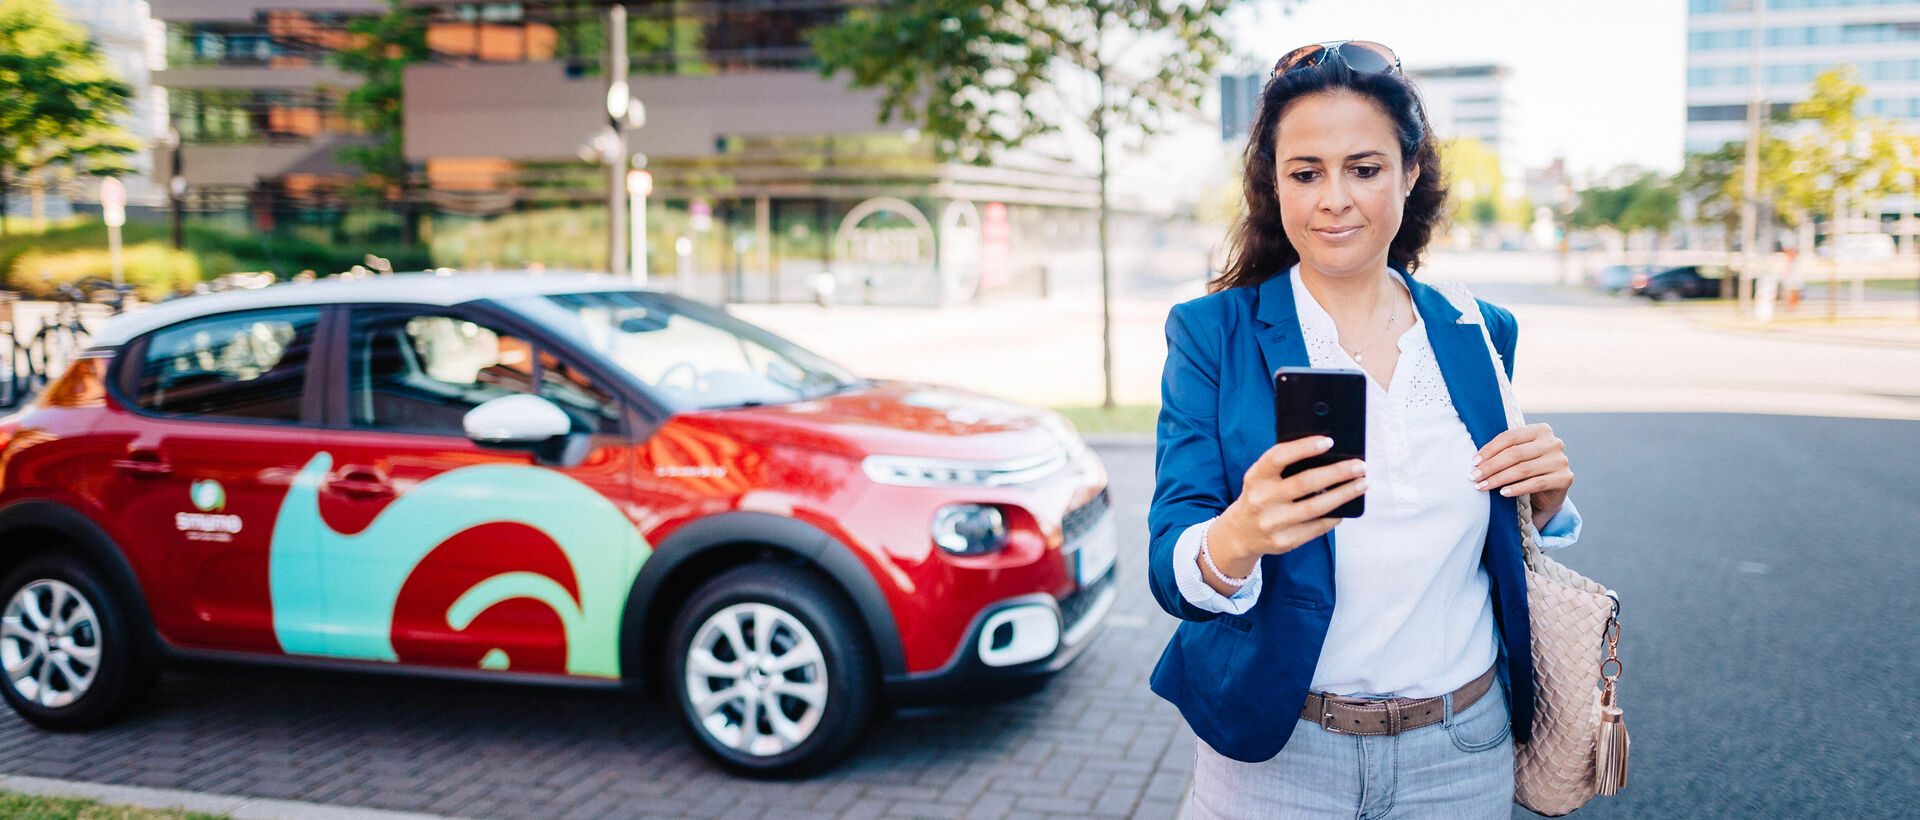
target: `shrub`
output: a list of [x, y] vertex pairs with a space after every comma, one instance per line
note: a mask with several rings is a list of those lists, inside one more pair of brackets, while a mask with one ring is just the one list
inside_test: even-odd
[[[33, 298], [49, 298], [55, 295], [59, 284], [71, 284], [90, 277], [111, 281], [112, 271], [110, 253], [102, 248], [62, 251], [29, 250], [16, 256], [7, 277], [8, 287]], [[148, 242], [123, 248], [123, 269], [126, 283], [135, 286], [142, 298], [155, 300], [178, 290], [188, 290], [202, 280], [200, 263], [191, 252], [175, 250], [157, 242]]]

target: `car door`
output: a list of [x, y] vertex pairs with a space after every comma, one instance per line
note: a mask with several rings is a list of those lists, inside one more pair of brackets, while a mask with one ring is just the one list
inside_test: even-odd
[[[618, 401], [583, 372], [566, 351], [540, 344], [494, 315], [435, 307], [358, 305], [342, 320], [336, 384], [314, 458], [301, 469], [288, 504], [297, 506], [298, 542], [277, 553], [272, 587], [282, 635], [304, 636], [286, 648], [297, 654], [445, 667], [617, 677], [618, 620], [645, 548], [626, 514], [631, 456]], [[466, 414], [491, 399], [526, 394], [547, 398], [568, 415], [572, 433], [539, 447], [477, 444], [462, 427]]]
[[310, 365], [322, 321], [319, 307], [290, 307], [228, 313], [188, 320], [130, 341], [116, 359], [114, 400], [95, 431], [113, 465], [101, 496], [113, 499], [111, 529], [141, 579], [158, 629], [168, 641], [190, 648], [278, 652], [267, 577], [278, 515], [295, 473], [315, 455], [312, 426], [318, 423], [320, 371]]

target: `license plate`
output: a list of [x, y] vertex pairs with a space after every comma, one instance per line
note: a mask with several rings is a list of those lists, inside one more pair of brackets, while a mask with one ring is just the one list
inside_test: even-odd
[[1113, 514], [1109, 513], [1081, 538], [1076, 554], [1077, 579], [1083, 587], [1102, 577], [1114, 564], [1117, 557], [1117, 531]]

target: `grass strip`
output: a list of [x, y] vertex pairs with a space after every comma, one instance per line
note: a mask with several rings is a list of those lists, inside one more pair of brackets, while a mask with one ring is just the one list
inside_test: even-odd
[[1122, 404], [1110, 411], [1098, 406], [1066, 406], [1053, 408], [1072, 422], [1082, 435], [1153, 435], [1160, 407], [1156, 404]]
[[22, 794], [13, 792], [0, 792], [0, 817], [9, 820], [221, 820], [227, 816], [177, 810], [157, 810], [121, 805], [104, 805], [92, 800]]

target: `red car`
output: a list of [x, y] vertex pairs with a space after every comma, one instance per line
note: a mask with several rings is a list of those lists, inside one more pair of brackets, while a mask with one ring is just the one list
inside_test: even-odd
[[647, 689], [669, 698], [697, 746], [734, 771], [775, 776], [818, 771], [847, 752], [876, 708], [1029, 688], [1082, 652], [1112, 604], [1115, 542], [1102, 464], [1057, 414], [932, 385], [867, 381], [719, 309], [601, 276], [408, 275], [195, 296], [116, 319], [34, 405], [0, 422], [0, 692], [24, 718], [53, 729], [99, 725], [141, 695], [167, 660], [233, 658], [296, 666]]

